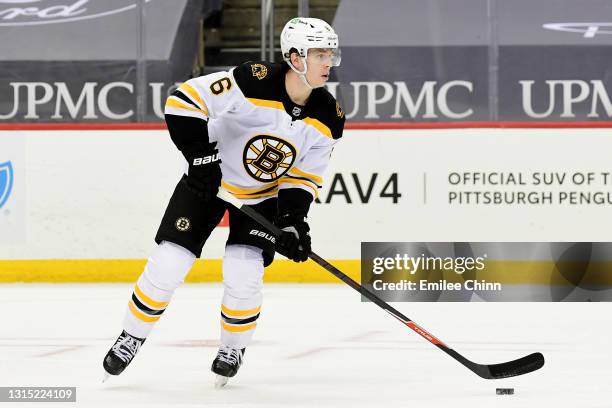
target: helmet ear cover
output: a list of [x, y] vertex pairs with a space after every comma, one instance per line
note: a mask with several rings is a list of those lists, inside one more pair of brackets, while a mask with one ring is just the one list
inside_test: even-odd
[[300, 56], [303, 57], [307, 56], [302, 54], [297, 48], [293, 47], [292, 47], [289, 52], [289, 54], [296, 53]]
[[289, 63], [290, 63], [291, 59], [291, 55], [294, 53], [298, 54], [299, 57], [304, 58], [306, 57], [306, 55], [302, 55], [298, 49], [294, 47], [292, 47], [288, 52], [286, 56], [284, 56], [286, 61]]
[[[286, 55], [285, 61], [289, 66], [292, 70], [301, 75], [305, 75], [307, 71], [307, 69], [306, 56], [301, 55], [301, 53], [294, 47], [292, 47], [289, 51], [287, 57]], [[297, 54], [301, 61], [304, 67], [303, 71], [300, 72], [293, 64], [291, 60], [291, 56], [293, 53]]]

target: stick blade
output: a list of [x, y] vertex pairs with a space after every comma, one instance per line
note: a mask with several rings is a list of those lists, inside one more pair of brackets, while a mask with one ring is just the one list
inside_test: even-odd
[[473, 370], [474, 372], [483, 378], [488, 379], [499, 379], [517, 376], [532, 372], [542, 368], [545, 362], [544, 357], [541, 353], [537, 352], [515, 360], [499, 364], [485, 365], [476, 365]]

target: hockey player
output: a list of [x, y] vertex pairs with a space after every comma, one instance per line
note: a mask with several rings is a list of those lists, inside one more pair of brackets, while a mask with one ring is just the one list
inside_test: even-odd
[[[168, 205], [155, 239], [157, 244], [134, 288], [126, 313], [122, 333], [104, 358], [103, 367], [109, 375], [119, 375], [129, 364], [168, 305], [174, 291], [183, 281], [207, 239], [227, 209], [229, 213], [229, 233], [222, 265], [224, 290], [221, 305], [221, 345], [211, 369], [217, 375], [217, 385], [224, 385], [240, 368], [246, 347], [251, 341], [260, 315], [263, 270], [273, 261], [275, 250], [295, 262], [306, 262], [312, 246], [306, 216], [319, 188], [333, 148], [343, 131], [344, 113], [334, 98], [323, 86], [328, 81], [331, 68], [340, 64], [338, 36], [326, 22], [312, 18], [294, 18], [286, 24], [281, 34], [281, 47], [285, 63], [247, 62], [227, 72], [220, 72], [189, 80], [180, 86], [166, 101], [165, 119], [172, 140], [188, 162], [188, 170], [177, 185]], [[215, 196], [221, 186], [274, 221], [285, 232], [277, 238], [243, 214]]]

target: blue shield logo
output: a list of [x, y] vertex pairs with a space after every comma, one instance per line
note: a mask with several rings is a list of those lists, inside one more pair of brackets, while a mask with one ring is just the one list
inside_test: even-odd
[[10, 161], [6, 162], [0, 164], [0, 208], [2, 208], [7, 201], [11, 193], [13, 182], [14, 174], [12, 165]]

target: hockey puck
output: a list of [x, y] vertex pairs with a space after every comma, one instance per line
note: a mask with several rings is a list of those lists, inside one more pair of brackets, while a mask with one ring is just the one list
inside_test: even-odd
[[496, 394], [499, 395], [513, 395], [514, 393], [514, 388], [496, 388]]

